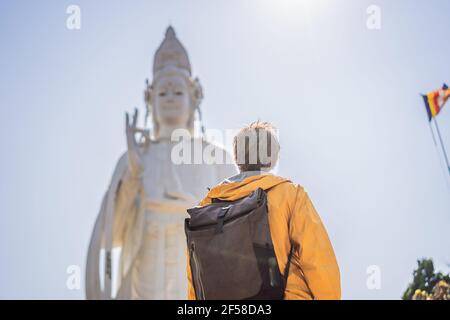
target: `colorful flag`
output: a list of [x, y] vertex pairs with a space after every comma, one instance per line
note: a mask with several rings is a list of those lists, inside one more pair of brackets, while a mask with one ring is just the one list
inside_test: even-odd
[[433, 117], [437, 116], [450, 96], [450, 90], [446, 84], [444, 84], [442, 88], [442, 89], [434, 91], [431, 92], [425, 95], [422, 95], [424, 100], [429, 120], [430, 122]]

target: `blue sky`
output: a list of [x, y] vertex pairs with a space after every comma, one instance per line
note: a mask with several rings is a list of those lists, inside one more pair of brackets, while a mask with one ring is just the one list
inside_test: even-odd
[[[122, 1], [8, 1], [0, 2], [0, 115], [4, 122], [0, 129], [0, 178], [0, 251], [3, 255], [0, 270], [0, 298], [84, 298], [83, 290], [67, 290], [67, 266], [79, 265], [83, 271], [90, 232], [117, 159], [125, 148], [124, 113], [138, 107], [144, 110], [142, 98], [145, 78], [151, 77], [152, 59], [168, 25], [172, 24], [190, 56], [193, 72], [202, 81], [205, 97], [202, 105], [206, 128], [226, 130], [259, 119], [273, 122], [279, 129], [282, 152], [278, 173], [299, 183], [307, 189], [330, 234], [341, 267], [343, 298], [399, 299], [410, 280], [418, 257], [432, 257], [439, 268], [447, 272], [450, 263], [448, 230], [450, 225], [450, 178], [445, 175], [443, 158], [434, 145], [420, 93], [438, 88], [445, 81], [450, 82], [449, 45], [445, 34], [450, 28], [448, 1], [336, 1], [320, 0], [134, 1], [126, 4]], [[72, 3], [81, 7], [81, 30], [68, 30], [66, 9]], [[381, 30], [368, 30], [366, 8], [373, 3], [381, 8]], [[442, 136], [450, 152], [450, 113], [448, 105], [438, 117]], [[381, 290], [371, 290], [366, 287], [367, 269], [371, 265], [380, 266]]]

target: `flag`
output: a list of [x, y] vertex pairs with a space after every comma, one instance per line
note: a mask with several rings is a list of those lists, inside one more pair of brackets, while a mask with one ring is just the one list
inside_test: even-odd
[[429, 120], [430, 122], [433, 117], [437, 116], [450, 96], [450, 90], [446, 84], [444, 84], [442, 88], [443, 89], [436, 90], [429, 93], [425, 95], [422, 95], [424, 100]]

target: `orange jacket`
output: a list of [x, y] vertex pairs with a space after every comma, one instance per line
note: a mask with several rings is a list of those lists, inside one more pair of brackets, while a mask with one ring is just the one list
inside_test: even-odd
[[[225, 200], [236, 200], [246, 196], [258, 188], [266, 190], [270, 188], [267, 194], [268, 198], [268, 216], [274, 248], [281, 274], [284, 273], [291, 243], [293, 247], [293, 253], [286, 286], [284, 299], [300, 299], [304, 300], [315, 299], [340, 299], [341, 294], [339, 269], [333, 249], [324, 226], [305, 190], [300, 186], [280, 177], [269, 174], [249, 176], [242, 181], [221, 184], [210, 190], [205, 199], [200, 202], [200, 206], [210, 204], [212, 198], [219, 198]], [[192, 278], [189, 261], [189, 255], [187, 255], [188, 299], [195, 300], [195, 293], [192, 282]]]

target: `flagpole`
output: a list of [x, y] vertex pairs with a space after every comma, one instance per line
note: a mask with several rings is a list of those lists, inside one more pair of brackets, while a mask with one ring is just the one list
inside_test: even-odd
[[436, 147], [437, 147], [437, 145], [435, 137], [431, 124], [430, 120], [429, 123], [430, 130], [432, 134], [433, 141]]
[[433, 119], [433, 120], [437, 130], [438, 135], [441, 145], [444, 155], [448, 172], [450, 175], [450, 168], [449, 161], [447, 156], [445, 147], [443, 143], [437, 121], [436, 120], [434, 116]]

